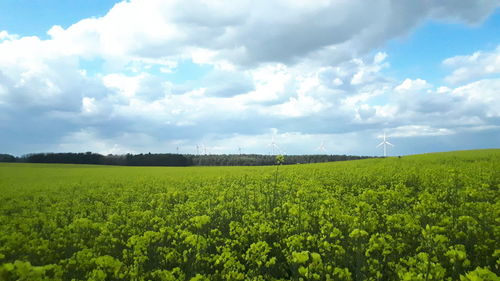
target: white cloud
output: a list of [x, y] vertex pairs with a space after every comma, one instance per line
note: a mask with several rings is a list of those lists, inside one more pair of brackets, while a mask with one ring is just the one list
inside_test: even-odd
[[418, 78], [414, 80], [407, 78], [402, 83], [395, 87], [395, 91], [399, 92], [410, 91], [417, 91], [427, 89], [433, 87], [427, 81]]
[[445, 81], [452, 84], [456, 84], [469, 81], [491, 75], [496, 74], [500, 74], [500, 46], [497, 46], [497, 48], [489, 52], [484, 52], [478, 51], [471, 55], [457, 56], [444, 60], [443, 64], [453, 70], [451, 74], [445, 78]]
[[354, 74], [351, 80], [351, 85], [358, 85], [366, 83], [371, 82], [377, 78], [377, 74], [381, 71], [380, 70], [388, 66], [384, 61], [388, 54], [378, 52], [374, 58], [374, 63], [367, 66], [362, 60], [358, 59], [354, 59], [353, 62], [359, 65], [358, 71]]
[[465, 103], [467, 107], [477, 110], [476, 114], [480, 116], [488, 117], [500, 117], [500, 77], [495, 79], [486, 79], [474, 82], [454, 89], [452, 93], [455, 95], [465, 98]]
[[[104, 17], [84, 19], [64, 29], [56, 25], [48, 31], [50, 46], [62, 55], [99, 56], [118, 64], [123, 63], [132, 58], [158, 58], [162, 57], [183, 58], [190, 56], [198, 63], [211, 63], [224, 67], [272, 62], [288, 63], [326, 54], [331, 58], [351, 58], [380, 46], [389, 39], [404, 35], [426, 19], [450, 19], [470, 23], [478, 22], [491, 13], [498, 4], [495, 0], [473, 1], [445, 1], [428, 3], [419, 1], [395, 2], [380, 0], [368, 2], [359, 0], [351, 1], [338, 0], [312, 1], [236, 1], [190, 1], [134, 0], [116, 4]], [[376, 58], [383, 61], [383, 53]]]
[[114, 73], [106, 75], [102, 79], [103, 83], [106, 87], [117, 90], [120, 94], [124, 96], [129, 98], [133, 97], [136, 93], [139, 87], [139, 83], [142, 77], [140, 76], [131, 77], [123, 74]]
[[84, 97], [82, 100], [82, 110], [83, 114], [92, 114], [97, 112], [97, 107], [95, 103], [95, 98]]
[[319, 101], [309, 96], [299, 94], [297, 97], [292, 97], [286, 102], [277, 106], [269, 108], [269, 112], [271, 115], [275, 115], [287, 117], [299, 117], [308, 116], [315, 113], [319, 112], [325, 108], [325, 105]]
[[451, 91], [451, 89], [445, 86], [442, 86], [437, 88], [437, 93], [447, 93]]
[[10, 41], [15, 40], [19, 38], [19, 36], [14, 34], [10, 34], [6, 31], [5, 30], [1, 30], [0, 33], [0, 42], [5, 40], [9, 40]]
[[404, 137], [406, 138], [411, 137], [436, 136], [449, 135], [456, 133], [452, 130], [447, 128], [435, 128], [428, 125], [407, 125], [405, 126], [401, 126], [391, 129], [390, 137]]
[[245, 94], [240, 99], [245, 102], [264, 102], [277, 100], [282, 96], [286, 94], [286, 87], [291, 82], [292, 76], [289, 69], [285, 65], [279, 64], [267, 65], [250, 71], [250, 74], [253, 80], [255, 86], [255, 90]]

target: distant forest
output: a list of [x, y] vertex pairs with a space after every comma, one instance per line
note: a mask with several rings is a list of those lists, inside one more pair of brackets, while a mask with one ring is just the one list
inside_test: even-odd
[[[0, 154], [0, 162], [39, 163], [55, 163], [78, 164], [117, 165], [128, 166], [246, 166], [269, 165], [275, 164], [275, 156], [269, 155], [247, 154], [197, 155], [189, 154], [147, 154], [103, 155], [90, 152], [84, 153], [44, 153], [28, 154], [20, 157], [16, 157], [8, 154]], [[301, 164], [340, 161], [364, 159], [374, 157], [362, 156], [340, 155], [286, 155], [284, 164]]]

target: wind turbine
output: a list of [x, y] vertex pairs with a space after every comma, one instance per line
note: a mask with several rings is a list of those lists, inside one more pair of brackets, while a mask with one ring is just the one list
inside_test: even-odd
[[381, 146], [383, 146], [384, 152], [384, 157], [388, 156], [387, 155], [386, 153], [386, 149], [387, 145], [389, 145], [393, 147], [395, 146], [391, 143], [387, 141], [386, 133], [384, 131], [383, 140], [378, 146], [377, 144], [377, 148]]
[[241, 147], [238, 147], [239, 156], [240, 155], [242, 154], [242, 150]]
[[325, 144], [324, 146], [324, 141], [322, 141], [320, 145], [321, 146], [319, 146], [314, 150], [319, 151], [325, 153], [326, 151]]
[[275, 150], [279, 152], [280, 152], [280, 148], [279, 147], [276, 143], [274, 138], [274, 134], [272, 137], [272, 139], [271, 143], [267, 146], [271, 146], [272, 151], [272, 155], [275, 155]]

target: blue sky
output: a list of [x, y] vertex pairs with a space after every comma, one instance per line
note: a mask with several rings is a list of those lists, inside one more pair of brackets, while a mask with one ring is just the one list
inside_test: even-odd
[[38, 36], [44, 39], [47, 35], [46, 33], [53, 25], [59, 25], [66, 28], [82, 19], [90, 17], [100, 17], [105, 15], [114, 5], [121, 1], [97, 0], [2, 0], [0, 3], [0, 26], [11, 33], [18, 34], [24, 36]]
[[428, 21], [414, 30], [410, 35], [390, 40], [382, 50], [390, 54], [391, 74], [401, 79], [407, 77], [420, 77], [433, 82], [442, 82], [441, 79], [447, 74], [446, 70], [442, 67], [441, 62], [445, 59], [456, 55], [473, 53], [478, 50], [493, 51], [500, 43], [500, 13], [497, 11], [480, 24], [474, 25], [466, 25], [459, 23], [451, 23], [435, 21]]
[[125, 2], [88, 0], [7, 0], [0, 2], [0, 152], [18, 155], [34, 152], [63, 151], [92, 151], [104, 153], [174, 152], [178, 146], [183, 153], [196, 153], [196, 146], [205, 146], [210, 153], [236, 153], [239, 147], [246, 153], [269, 153], [272, 137], [284, 153], [293, 154], [323, 153], [315, 149], [323, 142], [328, 154], [380, 155], [382, 150], [376, 148], [384, 131], [396, 146], [388, 151], [391, 156], [450, 150], [499, 147], [500, 139], [500, 11], [498, 1], [444, 1], [433, 3], [413, 1], [395, 3], [384, 1], [265, 1], [186, 1], [134, 0]]

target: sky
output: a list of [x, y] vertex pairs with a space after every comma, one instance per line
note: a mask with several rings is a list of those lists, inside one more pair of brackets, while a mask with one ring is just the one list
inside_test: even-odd
[[273, 141], [283, 154], [323, 154], [382, 155], [383, 151], [379, 145], [385, 132], [394, 147], [388, 147], [388, 155], [403, 155], [445, 151], [500, 147], [500, 3], [496, 0], [375, 0], [371, 1], [355, 0], [133, 0], [127, 1], [95, 0], [1, 0], [0, 5], [0, 152], [16, 155], [43, 152], [96, 152], [104, 154], [143, 153], [197, 153], [197, 147], [210, 154], [271, 153]]

